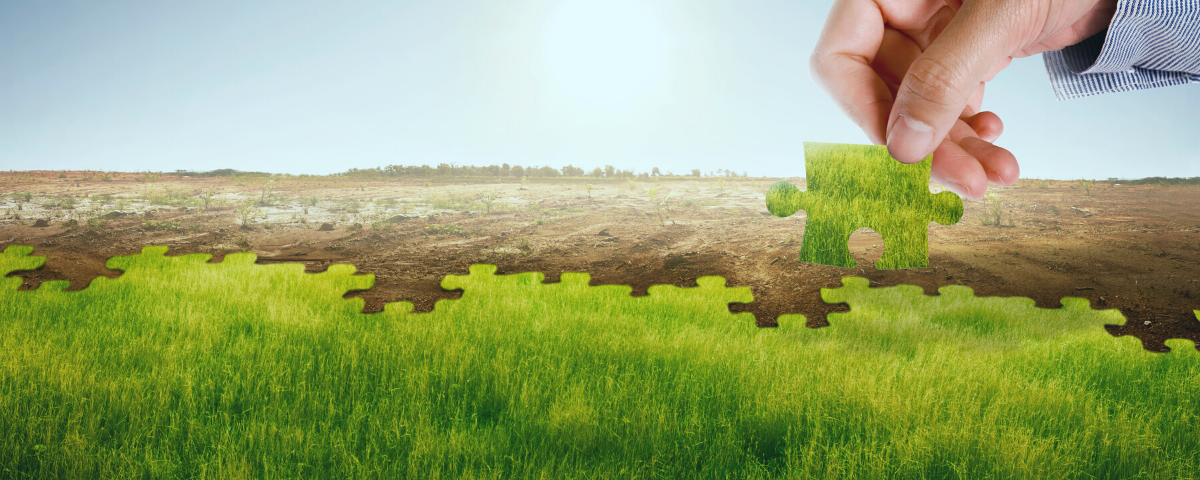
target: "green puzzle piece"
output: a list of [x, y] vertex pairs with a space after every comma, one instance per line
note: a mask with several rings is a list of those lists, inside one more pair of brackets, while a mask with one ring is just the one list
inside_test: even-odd
[[767, 208], [775, 216], [786, 217], [805, 209], [807, 217], [799, 261], [842, 267], [856, 267], [848, 247], [849, 236], [860, 227], [872, 228], [884, 238], [885, 252], [875, 268], [884, 269], [925, 267], [929, 266], [927, 228], [930, 220], [945, 225], [957, 223], [963, 215], [963, 201], [953, 192], [930, 193], [928, 187], [931, 164], [931, 156], [916, 164], [903, 164], [890, 157], [886, 146], [839, 144], [804, 142], [808, 190], [802, 191], [789, 182], [781, 181], [771, 185], [766, 197]]

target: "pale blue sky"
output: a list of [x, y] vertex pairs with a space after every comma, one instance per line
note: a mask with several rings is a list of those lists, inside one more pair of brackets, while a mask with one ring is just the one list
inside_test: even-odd
[[[490, 164], [612, 166], [645, 171], [654, 165], [672, 171], [731, 169], [757, 175], [802, 176], [804, 141], [866, 143], [867, 139], [810, 80], [806, 64], [830, 2], [761, 0], [512, 0], [508, 1], [458, 0], [379, 2], [265, 1], [12, 1], [0, 2], [0, 169], [204, 170], [222, 168], [298, 173], [326, 173], [391, 164]], [[1003, 118], [1007, 130], [998, 143], [1016, 153], [1025, 178], [1199, 176], [1200, 84], [1056, 102], [1039, 56], [1017, 61], [990, 84], [983, 106]]]

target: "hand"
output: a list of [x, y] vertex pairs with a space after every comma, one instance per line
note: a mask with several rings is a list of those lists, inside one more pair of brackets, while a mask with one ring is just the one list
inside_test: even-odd
[[933, 152], [931, 179], [966, 198], [981, 199], [989, 183], [1009, 186], [1020, 176], [1016, 159], [1010, 152], [992, 144], [1003, 132], [1003, 124], [993, 112], [980, 112], [985, 83], [1010, 64], [1011, 60], [1073, 45], [1105, 29], [1116, 12], [1116, 0], [836, 0], [810, 60], [810, 70], [815, 79], [875, 144], [887, 144], [891, 156], [904, 163], [919, 162]]

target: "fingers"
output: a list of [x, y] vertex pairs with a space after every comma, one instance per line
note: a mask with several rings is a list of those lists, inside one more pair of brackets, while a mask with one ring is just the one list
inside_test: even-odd
[[987, 182], [994, 185], [1009, 186], [1019, 178], [1019, 166], [1013, 154], [1005, 149], [975, 137], [969, 137], [958, 143], [963, 150], [975, 158], [983, 168], [986, 175]]
[[982, 81], [997, 63], [1008, 56], [1012, 48], [1009, 43], [1005, 14], [988, 2], [973, 2], [962, 7], [949, 25], [910, 66], [897, 94], [889, 116], [886, 140], [890, 154], [898, 160], [908, 163], [920, 161], [936, 148], [945, 149], [942, 143]]
[[931, 170], [931, 179], [963, 197], [976, 200], [982, 198], [989, 183], [1006, 186], [1015, 182], [1019, 175], [1019, 169], [1015, 157], [1007, 150], [980, 139], [968, 121], [994, 128], [990, 124], [999, 122], [999, 118], [990, 112], [984, 112], [968, 119], [957, 121], [947, 136], [934, 152]]
[[983, 167], [974, 157], [957, 144], [947, 138], [938, 147], [933, 153], [931, 172], [931, 179], [962, 197], [977, 200], [982, 199], [987, 186], [987, 177]]
[[1003, 124], [1000, 118], [992, 112], [985, 111], [962, 119], [976, 134], [982, 140], [988, 142], [995, 142], [1003, 132]]
[[810, 72], [815, 82], [827, 92], [849, 118], [862, 128], [873, 143], [884, 144], [888, 114], [892, 108], [893, 96], [887, 85], [871, 67], [882, 42], [884, 33], [884, 22], [878, 6], [871, 0], [838, 0], [833, 6], [810, 60]]
[[[976, 131], [965, 121], [958, 121], [951, 130], [947, 138], [951, 142], [956, 143], [964, 152], [972, 157], [982, 168], [984, 175], [985, 189], [987, 183], [1005, 186], [1013, 184], [1019, 175], [1019, 169], [1015, 157], [1007, 150], [979, 138]], [[973, 184], [967, 181], [960, 181], [960, 183]], [[971, 179], [977, 181], [980, 179]]]

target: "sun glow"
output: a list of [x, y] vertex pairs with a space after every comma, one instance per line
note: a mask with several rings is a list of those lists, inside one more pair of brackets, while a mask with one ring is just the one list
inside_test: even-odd
[[550, 17], [542, 37], [542, 50], [547, 75], [554, 88], [579, 102], [592, 107], [616, 110], [628, 109], [664, 86], [667, 37], [655, 13], [645, 2], [636, 0], [565, 0]]

